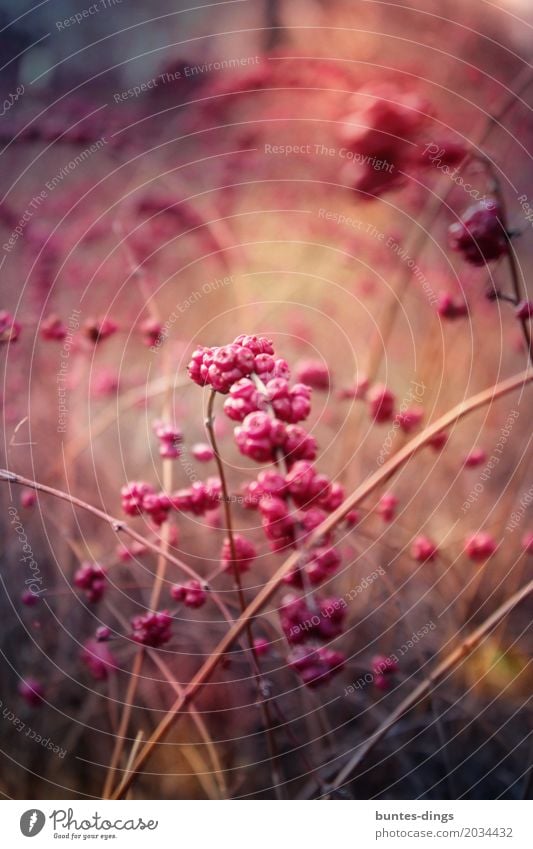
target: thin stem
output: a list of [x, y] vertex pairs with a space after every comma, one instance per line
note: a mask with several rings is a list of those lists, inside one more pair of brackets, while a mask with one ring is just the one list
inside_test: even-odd
[[[468, 414], [500, 398], [533, 381], [533, 370], [528, 369], [491, 387], [460, 403], [415, 437], [356, 489], [337, 510], [328, 517], [310, 536], [307, 544], [311, 545], [338, 524], [350, 510], [354, 508], [394, 474], [412, 457], [425, 446], [432, 437]], [[178, 698], [144, 745], [135, 761], [131, 771], [114, 793], [113, 798], [120, 798], [129, 788], [137, 775], [143, 768], [153, 750], [164, 738], [174, 723], [201, 688], [211, 677], [221, 660], [245, 629], [247, 625], [269, 601], [278, 589], [288, 571], [295, 566], [300, 554], [296, 552], [289, 556], [255, 597], [243, 613], [222, 639], [185, 689], [182, 696]]]
[[[501, 212], [501, 225], [505, 232], [507, 244], [506, 256], [510, 272], [512, 285], [515, 301], [517, 305], [526, 297], [519, 270], [514, 245], [508, 226], [508, 213], [500, 181], [491, 162], [487, 159], [486, 164], [492, 179], [494, 193], [498, 202]], [[533, 348], [529, 324], [529, 318], [525, 315], [520, 317], [520, 323], [530, 363], [533, 364]]]
[[5, 469], [0, 469], [0, 480], [49, 494], [72, 505], [80, 508], [109, 524], [116, 533], [122, 533], [138, 542], [156, 554], [163, 554], [167, 560], [177, 566], [190, 577], [203, 583], [203, 579], [193, 569], [170, 553], [165, 553], [163, 548], [135, 531], [124, 521], [115, 517], [75, 496], [69, 493], [27, 478], [21, 475]]
[[[139, 645], [134, 662], [134, 672], [128, 686], [128, 696], [124, 705], [119, 728], [119, 732], [115, 737], [114, 747], [103, 791], [104, 798], [108, 798], [111, 791], [116, 770], [121, 758], [124, 746], [124, 742], [132, 712], [132, 704], [135, 698], [144, 659], [144, 648]], [[157, 609], [166, 572], [170, 533], [169, 523], [167, 522], [163, 525], [161, 550], [158, 555], [156, 573], [152, 588], [150, 599], [150, 608], [152, 612]], [[173, 473], [172, 460], [164, 459], [162, 463], [164, 491], [170, 492], [172, 488]], [[164, 416], [168, 416], [170, 409], [169, 391], [168, 387], [164, 407]], [[168, 372], [169, 361], [167, 354], [165, 371]]]
[[[241, 615], [246, 611], [246, 602], [242, 585], [234, 535], [230, 498], [224, 466], [217, 444], [214, 425], [214, 406], [216, 398], [216, 392], [211, 390], [208, 403], [205, 425], [214, 455], [221, 482], [226, 530], [229, 544], [234, 582], [238, 597]], [[264, 696], [266, 689], [262, 678], [254, 643], [252, 628], [252, 620], [248, 620], [245, 630], [251, 661], [252, 668], [258, 692], [258, 701], [263, 717], [266, 738], [271, 765], [273, 781], [277, 798], [282, 798], [282, 778], [278, 768], [279, 754], [276, 746], [273, 719], [268, 701]]]

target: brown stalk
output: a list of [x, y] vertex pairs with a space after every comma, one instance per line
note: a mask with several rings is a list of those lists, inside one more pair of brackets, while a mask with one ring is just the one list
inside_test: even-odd
[[[228, 538], [232, 562], [234, 583], [237, 593], [241, 615], [246, 611], [246, 602], [243, 590], [235, 543], [230, 498], [223, 461], [219, 451], [214, 428], [214, 405], [216, 398], [216, 390], [211, 390], [209, 398], [205, 424], [221, 481], [225, 520], [226, 530]], [[268, 701], [264, 696], [265, 689], [254, 645], [252, 629], [252, 620], [247, 620], [245, 631], [251, 664], [258, 695], [258, 702], [262, 715], [271, 768], [273, 782], [277, 798], [282, 798], [282, 777], [278, 766], [279, 756], [276, 744], [274, 730], [274, 722]]]

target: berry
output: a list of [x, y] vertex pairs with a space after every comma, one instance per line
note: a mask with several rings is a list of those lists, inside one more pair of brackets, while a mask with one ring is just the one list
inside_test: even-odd
[[248, 378], [243, 378], [232, 385], [229, 390], [229, 396], [224, 403], [224, 410], [227, 416], [233, 420], [242, 422], [246, 416], [259, 410], [265, 410], [267, 406], [266, 400], [261, 394], [252, 380]]
[[301, 383], [318, 390], [328, 390], [330, 386], [330, 375], [329, 370], [326, 364], [319, 360], [303, 360], [296, 364], [296, 378]]
[[118, 329], [118, 325], [110, 319], [106, 318], [98, 320], [90, 320], [85, 323], [85, 332], [91, 342], [96, 344], [108, 338], [116, 333]]
[[376, 510], [385, 522], [390, 522], [395, 518], [396, 512], [396, 508], [399, 503], [397, 497], [390, 493], [386, 493], [380, 498]]
[[413, 407], [407, 409], [404, 411], [397, 414], [396, 418], [401, 428], [405, 433], [409, 433], [418, 426], [423, 418], [424, 412], [421, 407]]
[[162, 646], [170, 640], [172, 636], [171, 630], [172, 618], [166, 610], [158, 612], [148, 612], [144, 614], [133, 617], [131, 621], [132, 627], [132, 639], [136, 642], [140, 644], [155, 648]]
[[224, 571], [233, 571], [236, 567], [239, 572], [247, 571], [258, 554], [255, 547], [247, 538], [239, 534], [233, 534], [233, 545], [235, 553], [235, 559], [233, 559], [232, 550], [229, 537], [224, 540], [221, 553], [221, 566]]
[[390, 421], [393, 417], [395, 398], [392, 392], [382, 385], [376, 385], [367, 392], [367, 400], [369, 407], [369, 411], [372, 418], [375, 422], [380, 423]]
[[195, 481], [189, 488], [185, 488], [174, 492], [170, 498], [171, 505], [174, 509], [185, 512], [189, 512], [196, 516], [203, 515], [210, 510], [214, 510], [219, 505], [222, 491], [221, 483], [218, 478], [208, 478], [205, 482], [199, 481]]
[[306, 686], [315, 687], [325, 683], [338, 672], [342, 669], [346, 660], [345, 655], [340, 652], [323, 647], [311, 649], [300, 646], [292, 650], [289, 660], [289, 666], [297, 672]]
[[258, 637], [253, 640], [253, 646], [254, 652], [256, 656], [261, 657], [266, 655], [270, 653], [271, 646], [269, 642], [266, 638], [262, 637]]
[[131, 482], [122, 487], [121, 491], [122, 507], [123, 511], [128, 515], [133, 516], [140, 515], [144, 509], [144, 503], [147, 496], [151, 495], [155, 495], [155, 489], [149, 484], [145, 482]]
[[96, 630], [95, 637], [98, 642], [105, 642], [109, 640], [111, 636], [111, 631], [109, 627], [105, 626], [99, 626]]
[[485, 532], [480, 532], [467, 538], [465, 545], [465, 550], [470, 559], [476, 561], [485, 561], [497, 550], [497, 544], [492, 536]]
[[288, 425], [285, 430], [285, 436], [283, 442], [283, 452], [289, 467], [297, 460], [315, 460], [317, 453], [317, 444], [316, 439], [309, 434], [299, 425]]
[[38, 595], [30, 590], [23, 590], [21, 597], [21, 601], [25, 606], [32, 607], [36, 605], [40, 600]]
[[115, 660], [111, 652], [104, 642], [94, 639], [89, 639], [84, 644], [81, 654], [81, 659], [94, 679], [99, 681], [106, 680], [109, 676], [110, 672], [116, 669], [116, 665]]
[[264, 412], [256, 412], [247, 415], [241, 426], [235, 428], [235, 439], [240, 452], [258, 462], [266, 462], [274, 459], [277, 449], [285, 442], [286, 434], [284, 425]]
[[431, 447], [436, 451], [440, 451], [446, 444], [448, 442], [449, 436], [445, 431], [440, 431], [428, 439], [427, 444]]
[[34, 707], [38, 706], [43, 702], [45, 693], [43, 685], [39, 683], [36, 679], [30, 677], [20, 681], [17, 689], [19, 694], [30, 706]]
[[23, 489], [21, 493], [20, 500], [21, 506], [26, 509], [30, 509], [36, 505], [37, 501], [37, 495], [35, 491], [31, 489]]
[[413, 542], [411, 548], [411, 556], [418, 562], [422, 563], [434, 560], [438, 552], [438, 549], [435, 543], [425, 536], [418, 536]]
[[206, 443], [196, 443], [191, 447], [191, 452], [194, 458], [199, 462], [208, 462], [214, 458], [214, 452], [212, 448]]
[[526, 554], [533, 554], [533, 532], [527, 532], [522, 538], [522, 546]]
[[487, 457], [486, 453], [483, 448], [478, 447], [474, 447], [466, 456], [464, 460], [464, 466], [468, 468], [473, 468], [478, 466], [485, 462]]
[[143, 343], [148, 347], [160, 346], [164, 339], [163, 334], [163, 326], [159, 321], [153, 318], [148, 318], [141, 322], [139, 328], [142, 338]]
[[468, 315], [468, 306], [465, 301], [456, 299], [454, 299], [449, 293], [443, 292], [437, 296], [437, 313], [443, 318], [453, 320]]
[[393, 659], [383, 655], [377, 655], [372, 658], [371, 665], [372, 673], [375, 675], [382, 675], [384, 676], [392, 674], [398, 671], [398, 663]]
[[303, 508], [308, 507], [315, 501], [321, 498], [326, 499], [331, 490], [331, 484], [325, 475], [318, 475], [312, 464], [309, 461], [301, 460], [294, 463], [286, 477], [287, 490], [293, 499], [296, 505]]
[[183, 435], [180, 429], [176, 427], [157, 420], [153, 425], [154, 432], [160, 443], [159, 453], [162, 458], [167, 459], [175, 459], [179, 457], [181, 453], [180, 443], [183, 441]]
[[502, 223], [502, 211], [497, 201], [484, 199], [468, 208], [459, 221], [451, 225], [448, 229], [450, 249], [461, 253], [466, 261], [473, 265], [480, 266], [497, 259], [508, 251], [508, 238]]
[[74, 585], [79, 588], [85, 590], [87, 599], [91, 603], [96, 603], [101, 599], [104, 593], [106, 584], [106, 571], [103, 567], [96, 563], [84, 562], [74, 575]]
[[177, 601], [183, 602], [187, 607], [194, 608], [199, 608], [206, 602], [207, 594], [205, 590], [201, 585], [199, 581], [193, 579], [184, 584], [176, 584], [171, 587], [171, 596]]
[[402, 91], [388, 83], [378, 83], [362, 88], [351, 100], [352, 114], [348, 115], [342, 131], [342, 139], [354, 159], [346, 165], [345, 174], [353, 189], [369, 196], [378, 196], [401, 185], [406, 180], [403, 173], [410, 164], [418, 164], [417, 154], [418, 148], [416, 141], [426, 121], [429, 110], [428, 104], [415, 93]]
[[289, 423], [294, 424], [307, 418], [310, 412], [311, 406], [310, 400], [311, 396], [311, 388], [302, 383], [296, 384], [291, 388], [288, 381], [283, 378], [273, 378], [266, 383], [266, 396], [276, 416], [283, 421]]
[[40, 330], [42, 338], [46, 340], [57, 341], [61, 341], [65, 339], [68, 333], [67, 327], [61, 319], [54, 315], [52, 315], [45, 319], [41, 322]]
[[20, 336], [21, 328], [20, 323], [15, 320], [11, 314], [4, 310], [0, 310], [0, 344], [6, 344], [10, 342], [16, 342]]

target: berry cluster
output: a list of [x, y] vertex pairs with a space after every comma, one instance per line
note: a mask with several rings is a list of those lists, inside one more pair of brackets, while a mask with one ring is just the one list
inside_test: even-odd
[[479, 266], [498, 259], [508, 251], [508, 235], [503, 224], [502, 211], [499, 204], [494, 200], [485, 199], [468, 208], [462, 216], [460, 220], [449, 227], [449, 243], [452, 250], [461, 253], [464, 259], [471, 264]]
[[220, 393], [227, 394], [234, 383], [253, 374], [258, 375], [263, 381], [275, 378], [288, 378], [288, 366], [284, 360], [274, 358], [274, 351], [271, 341], [263, 337], [239, 335], [232, 344], [211, 348], [199, 347], [194, 351], [188, 367], [189, 377], [200, 386], [209, 386]]
[[415, 165], [421, 164], [420, 160], [418, 140], [431, 112], [429, 104], [416, 93], [403, 92], [388, 82], [362, 87], [351, 99], [341, 131], [341, 141], [349, 152], [350, 162], [346, 165], [343, 176], [352, 188], [360, 193], [362, 199], [378, 196], [403, 184], [405, 180], [405, 172]]
[[240, 534], [233, 534], [233, 547], [229, 538], [224, 539], [220, 558], [223, 571], [233, 571], [236, 569], [240, 572], [247, 571], [258, 554], [252, 542]]
[[160, 647], [168, 642], [172, 636], [171, 628], [172, 622], [172, 618], [166, 610], [156, 612], [149, 612], [136, 616], [131, 620], [132, 630], [132, 639], [139, 644], [154, 648]]
[[97, 563], [84, 562], [74, 575], [74, 582], [75, 586], [85, 591], [87, 599], [90, 603], [96, 603], [102, 598], [105, 590], [106, 582], [106, 569]]
[[[272, 342], [264, 337], [239, 336], [232, 344], [212, 349], [198, 348], [193, 354], [188, 373], [195, 382], [227, 395], [224, 405], [225, 414], [238, 423], [234, 431], [235, 441], [241, 453], [259, 463], [274, 463], [277, 468], [260, 470], [257, 479], [244, 486], [244, 507], [259, 512], [265, 536], [272, 551], [298, 549], [303, 540], [345, 499], [343, 487], [317, 471], [313, 463], [317, 454], [317, 442], [299, 423], [308, 417], [311, 407], [311, 385], [302, 381], [291, 386], [289, 368], [285, 360], [276, 358]], [[329, 640], [339, 636], [342, 630], [342, 614], [328, 615], [329, 600], [313, 600], [312, 589], [309, 604], [302, 598], [292, 597], [282, 610], [282, 628], [289, 643], [306, 641], [310, 646], [289, 662], [306, 683], [314, 685], [326, 681], [341, 667], [345, 657], [324, 647], [315, 649], [314, 642], [319, 639]], [[285, 579], [293, 587], [308, 589], [322, 583], [337, 571], [341, 564], [341, 557], [332, 539], [320, 539], [302, 555], [299, 564]], [[239, 533], [233, 539], [234, 553], [229, 538], [222, 543], [221, 566], [224, 571], [246, 571], [256, 556], [255, 546]], [[327, 368], [314, 362], [302, 364], [298, 375], [321, 389], [329, 387], [330, 380]], [[306, 629], [300, 628], [298, 641], [289, 636], [290, 629], [310, 618], [315, 623], [318, 615], [318, 624]], [[178, 506], [175, 493], [172, 497], [173, 505], [186, 509], [183, 503]], [[189, 499], [192, 494], [193, 486], [186, 491]]]
[[207, 594], [205, 590], [201, 585], [199, 581], [193, 579], [183, 584], [176, 584], [172, 586], [170, 592], [173, 599], [183, 603], [186, 607], [197, 608], [202, 607], [207, 598]]

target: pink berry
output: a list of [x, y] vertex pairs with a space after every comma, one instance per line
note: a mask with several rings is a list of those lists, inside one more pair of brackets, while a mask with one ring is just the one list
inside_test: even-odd
[[170, 640], [172, 636], [171, 628], [172, 624], [172, 618], [166, 610], [158, 612], [148, 612], [144, 614], [136, 616], [131, 620], [132, 628], [132, 639], [140, 644], [155, 648], [162, 646]]
[[210, 445], [206, 443], [197, 443], [192, 446], [191, 451], [194, 458], [199, 462], [208, 462], [214, 458], [214, 452]]
[[314, 648], [299, 646], [293, 650], [289, 658], [289, 664], [300, 676], [305, 686], [315, 687], [325, 683], [334, 675], [340, 671], [344, 665], [346, 660], [345, 655], [340, 652], [332, 650], [326, 647]]
[[85, 325], [85, 332], [91, 342], [96, 344], [103, 341], [116, 333], [118, 329], [118, 325], [113, 320], [106, 318], [96, 320], [88, 320]]
[[491, 535], [485, 532], [480, 532], [470, 536], [465, 543], [465, 550], [470, 559], [476, 561], [485, 561], [497, 550], [497, 543]]
[[468, 208], [459, 221], [449, 227], [449, 242], [452, 250], [460, 252], [465, 260], [473, 265], [480, 266], [499, 258], [508, 251], [508, 238], [502, 222], [502, 212], [498, 203], [494, 200], [485, 199]]
[[453, 296], [445, 292], [443, 292], [438, 295], [437, 302], [437, 313], [443, 318], [453, 320], [468, 315], [468, 306], [465, 301], [453, 298]]
[[258, 637], [253, 640], [253, 646], [255, 654], [260, 657], [270, 654], [271, 646], [267, 639], [263, 637]]
[[104, 593], [106, 585], [106, 571], [103, 567], [96, 563], [84, 562], [74, 575], [74, 585], [79, 588], [85, 590], [87, 599], [91, 603], [96, 603], [101, 599]]
[[287, 462], [291, 467], [294, 462], [300, 460], [315, 460], [317, 453], [317, 443], [315, 438], [309, 434], [300, 425], [288, 425], [285, 430], [285, 437], [283, 443], [283, 451]]
[[397, 505], [399, 504], [397, 497], [390, 493], [385, 493], [380, 499], [376, 510], [385, 522], [390, 522], [395, 518]]
[[436, 451], [440, 451], [446, 444], [448, 442], [449, 436], [445, 431], [441, 431], [431, 436], [426, 443]]
[[157, 320], [153, 318], [148, 318], [141, 322], [139, 328], [142, 338], [143, 343], [148, 347], [160, 346], [164, 339], [163, 334], [163, 325]]
[[239, 572], [247, 571], [256, 557], [257, 553], [255, 546], [245, 537], [239, 534], [233, 534], [233, 544], [235, 555], [234, 559], [229, 537], [224, 540], [221, 553], [221, 566], [224, 571], [233, 571], [236, 567]]
[[286, 435], [284, 425], [264, 412], [257, 412], [247, 415], [242, 424], [235, 429], [235, 438], [237, 445], [242, 453], [258, 462], [266, 462], [274, 459], [276, 450], [283, 444]]
[[21, 601], [25, 606], [32, 607], [39, 603], [40, 598], [37, 594], [28, 589], [24, 590], [21, 596]]
[[389, 675], [398, 671], [398, 664], [394, 659], [384, 655], [377, 655], [372, 658], [371, 665], [373, 675]]
[[4, 310], [0, 310], [0, 344], [6, 344], [10, 342], [16, 342], [20, 336], [21, 328], [20, 323], [16, 321], [11, 314]]
[[81, 655], [81, 659], [93, 678], [98, 681], [106, 680], [112, 672], [116, 670], [116, 662], [109, 648], [104, 641], [96, 639], [89, 639], [84, 643]]
[[478, 466], [485, 462], [487, 457], [485, 450], [479, 447], [475, 447], [469, 451], [465, 458], [464, 462], [464, 466], [468, 468], [473, 468]]
[[303, 360], [296, 364], [295, 372], [297, 380], [301, 383], [318, 390], [328, 390], [330, 386], [330, 375], [329, 370], [326, 364], [319, 360]]
[[179, 457], [181, 453], [181, 444], [183, 440], [183, 435], [180, 429], [175, 426], [159, 421], [154, 421], [153, 426], [154, 432], [160, 443], [159, 451], [161, 456], [165, 459], [175, 459]]
[[30, 706], [35, 707], [39, 706], [43, 702], [45, 693], [43, 685], [34, 678], [29, 677], [20, 681], [18, 688], [18, 693]]
[[196, 608], [203, 606], [207, 599], [207, 593], [201, 585], [199, 581], [193, 579], [184, 584], [176, 584], [171, 587], [171, 596], [177, 601], [183, 602], [187, 607]]
[[423, 418], [424, 412], [421, 407], [413, 407], [407, 409], [404, 411], [397, 414], [396, 418], [401, 428], [405, 433], [409, 433], [419, 425]]
[[522, 546], [526, 554], [533, 554], [533, 532], [527, 532], [522, 538]]
[[227, 416], [233, 420], [242, 422], [248, 414], [261, 410], [266, 410], [267, 406], [267, 400], [259, 391], [253, 381], [248, 378], [242, 378], [231, 385], [228, 397], [224, 403], [224, 410]]
[[376, 385], [368, 391], [366, 398], [369, 406], [369, 411], [372, 419], [378, 423], [389, 421], [393, 418], [395, 398], [392, 392], [382, 385]]
[[422, 563], [434, 560], [438, 552], [438, 549], [435, 543], [425, 536], [418, 536], [413, 542], [411, 548], [411, 556], [418, 562]]
[[26, 509], [30, 509], [34, 507], [37, 502], [37, 495], [35, 491], [31, 489], [22, 489], [20, 500], [22, 508], [23, 507]]
[[40, 327], [41, 337], [46, 340], [57, 341], [61, 341], [65, 339], [68, 333], [67, 327], [61, 319], [54, 315], [52, 315], [42, 321]]

